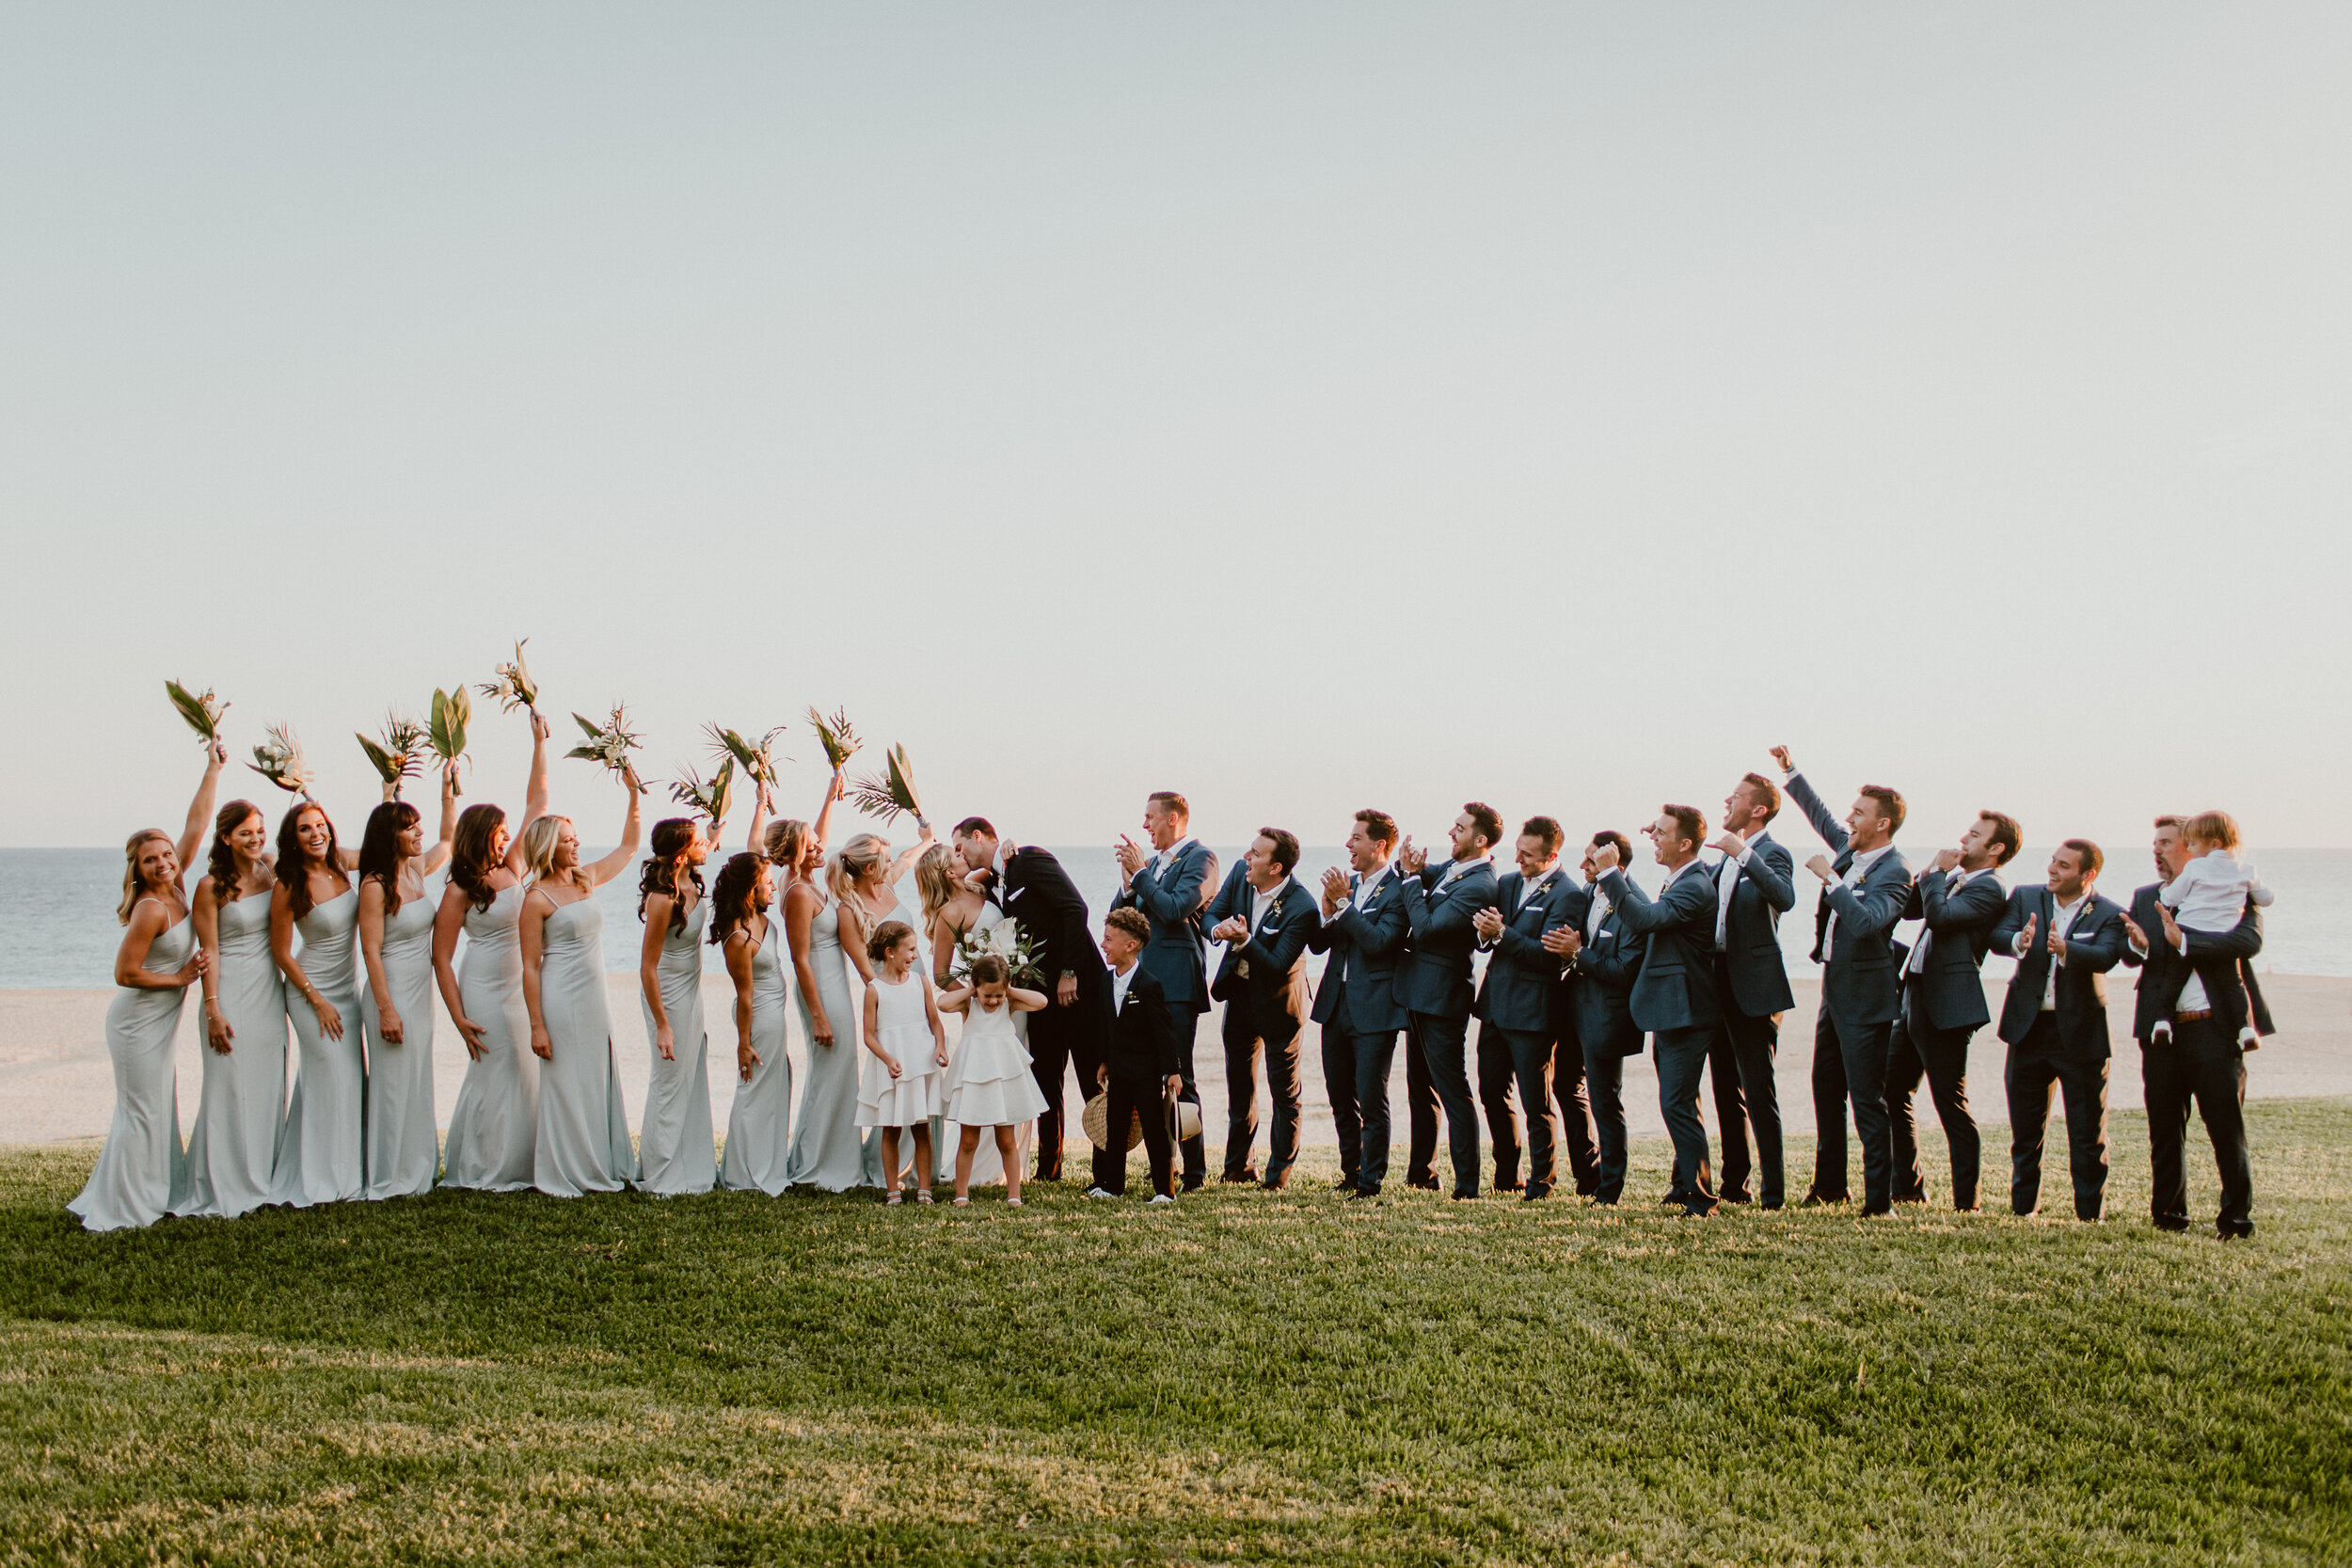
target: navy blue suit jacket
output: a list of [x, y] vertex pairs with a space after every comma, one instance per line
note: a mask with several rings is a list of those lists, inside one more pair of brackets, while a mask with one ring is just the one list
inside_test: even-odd
[[2126, 943], [2122, 961], [2129, 966], [2146, 965], [2136, 988], [2134, 1035], [2145, 1047], [2159, 1018], [2158, 998], [2169, 991], [2173, 966], [2195, 966], [2217, 1013], [2233, 1038], [2250, 1020], [2259, 1034], [2266, 1036], [2276, 1032], [2250, 961], [2263, 948], [2263, 923], [2260, 909], [2249, 900], [2238, 925], [2226, 934], [2182, 928], [2187, 955], [2177, 953], [2166, 939], [2156, 906], [2161, 884], [2148, 884], [2135, 891], [2131, 915], [2153, 946], [2144, 957]]
[[1557, 905], [1580, 892], [1566, 873], [1554, 869], [1545, 886], [1532, 900], [1523, 895], [1528, 879], [1517, 869], [1500, 878], [1496, 897], [1505, 923], [1489, 958], [1475, 1006], [1475, 1016], [1499, 1028], [1556, 1036], [1568, 1026], [1566, 988], [1563, 987], [1561, 958], [1542, 948], [1540, 940]]
[[1171, 1008], [1205, 1011], [1210, 1004], [1205, 957], [1210, 921], [1206, 911], [1216, 872], [1216, 857], [1196, 840], [1185, 845], [1173, 856], [1165, 873], [1155, 873], [1148, 863], [1112, 900], [1110, 908], [1134, 908], [1145, 914], [1152, 932], [1137, 961], [1161, 983]]
[[[1823, 963], [1822, 1003], [1843, 1032], [1892, 1022], [1899, 1014], [1898, 974], [1892, 949], [1892, 934], [1910, 895], [1910, 874], [1901, 853], [1889, 845], [1853, 889], [1834, 880], [1824, 888], [1817, 907], [1814, 960]], [[1787, 790], [1834, 853], [1833, 870], [1841, 878], [1855, 859], [1847, 832], [1800, 772], [1789, 777]], [[1838, 921], [1834, 949], [1824, 957], [1824, 941], [1833, 912]]]
[[[2055, 1006], [2061, 1050], [2080, 1059], [2104, 1059], [2112, 1054], [2106, 1008], [2105, 975], [2129, 949], [2121, 907], [2095, 892], [2068, 932], [2068, 957], [2058, 971]], [[2022, 1041], [2037, 1019], [2053, 960], [2045, 945], [2056, 912], [2056, 901], [2046, 885], [2029, 885], [2014, 890], [2003, 917], [1990, 934], [1994, 950], [2008, 954], [2029, 918], [2036, 920], [2035, 939], [2018, 964], [2006, 994], [1999, 1022], [1998, 1036], [2012, 1046]]]
[[1752, 855], [1747, 866], [1727, 859], [1717, 869], [1719, 895], [1722, 876], [1737, 876], [1725, 926], [1724, 954], [1733, 998], [1745, 1017], [1775, 1016], [1794, 1006], [1777, 931], [1777, 918], [1794, 906], [1793, 852], [1762, 832], [1750, 841]]
[[1356, 1033], [1376, 1035], [1405, 1029], [1408, 1012], [1397, 990], [1394, 975], [1407, 955], [1408, 927], [1404, 906], [1406, 876], [1392, 868], [1361, 911], [1353, 908], [1352, 897], [1362, 878], [1350, 874], [1351, 901], [1328, 920], [1320, 921], [1310, 940], [1310, 950], [1330, 954], [1315, 997], [1312, 1017], [1317, 1025], [1338, 1024]]
[[1601, 888], [1614, 903], [1620, 930], [1642, 938], [1644, 949], [1628, 1002], [1634, 1024], [1649, 1032], [1711, 1027], [1721, 1021], [1711, 967], [1718, 895], [1715, 881], [1706, 866], [1694, 862], [1676, 872], [1654, 902], [1616, 868], [1602, 878]]
[[[1940, 1030], [1977, 1029], [1991, 1022], [1980, 977], [1980, 966], [1991, 943], [1991, 933], [2007, 910], [2009, 895], [1994, 874], [1975, 875], [1955, 894], [1948, 893], [1949, 874], [1931, 869], [1914, 885], [1903, 917], [1924, 921], [1928, 950], [1921, 973], [1911, 982], [1930, 1024]], [[1899, 961], [1908, 964], [1909, 953], [1898, 947]]]
[[[1570, 1013], [1580, 1048], [1587, 1056], [1631, 1055], [1643, 1049], [1644, 1033], [1631, 1018], [1629, 1002], [1643, 947], [1639, 940], [1628, 938], [1620, 931], [1618, 913], [1613, 908], [1603, 917], [1598, 932], [1590, 939], [1575, 959], [1567, 977]], [[1576, 888], [1565, 897], [1556, 898], [1547, 931], [1567, 927], [1583, 935], [1593, 901], [1591, 889]]]
[[[1294, 876], [1276, 891], [1274, 905], [1248, 941], [1228, 945], [1210, 993], [1218, 1001], [1244, 1003], [1261, 1028], [1279, 1015], [1286, 1015], [1295, 1025], [1309, 1017], [1310, 1001], [1303, 959], [1320, 922], [1317, 899]], [[1248, 919], [1247, 903], [1233, 918]]]
[[1431, 891], [1450, 867], [1427, 866], [1422, 878], [1406, 878], [1404, 902], [1413, 950], [1401, 974], [1405, 1004], [1411, 1012], [1450, 1019], [1469, 1019], [1475, 1000], [1470, 975], [1477, 937], [1471, 919], [1477, 910], [1497, 907], [1498, 881], [1490, 863], [1480, 863], [1438, 893]]

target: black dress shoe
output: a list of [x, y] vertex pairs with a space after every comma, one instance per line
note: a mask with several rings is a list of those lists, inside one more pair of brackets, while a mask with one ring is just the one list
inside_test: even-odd
[[1848, 1195], [1824, 1195], [1816, 1190], [1808, 1190], [1799, 1207], [1808, 1209], [1844, 1203], [1850, 1200]]
[[1332, 1189], [1341, 1192], [1350, 1192], [1356, 1189], [1359, 1184], [1357, 1178], [1343, 1176], [1332, 1182]]
[[2241, 1240], [2250, 1239], [2254, 1233], [2254, 1225], [2249, 1221], [2232, 1225], [2217, 1225], [2217, 1238], [2221, 1241]]
[[1575, 1183], [1575, 1189], [1579, 1196], [1592, 1196], [1597, 1192], [1599, 1183], [1597, 1180], [1579, 1179]]
[[1427, 1178], [1408, 1178], [1406, 1184], [1409, 1188], [1437, 1192], [1441, 1190], [1439, 1183], [1434, 1176]]
[[1378, 1186], [1365, 1187], [1359, 1186], [1351, 1191], [1349, 1196], [1351, 1200], [1367, 1200], [1378, 1198], [1381, 1190]]
[[1890, 1215], [1892, 1212], [1892, 1203], [1882, 1203], [1874, 1205], [1866, 1202], [1861, 1212], [1863, 1217], [1881, 1217]]
[[1552, 1190], [1551, 1185], [1545, 1183], [1530, 1183], [1521, 1194], [1521, 1201], [1526, 1202], [1541, 1201], [1549, 1197]]
[[1758, 1203], [1758, 1211], [1764, 1212], [1777, 1212], [1783, 1211], [1785, 1204], [1782, 1200], [1772, 1200]]
[[1892, 1201], [1898, 1203], [1913, 1203], [1924, 1205], [1928, 1202], [1928, 1196], [1924, 1189], [1915, 1191], [1899, 1192], [1894, 1195]]
[[1262, 1184], [1263, 1190], [1270, 1192], [1280, 1192], [1286, 1190], [1290, 1184], [1287, 1177], [1266, 1179]]
[[1220, 1176], [1221, 1182], [1232, 1184], [1254, 1184], [1260, 1180], [1255, 1169], [1246, 1169], [1240, 1173], [1227, 1172]]
[[2153, 1222], [2155, 1227], [2164, 1231], [2177, 1233], [2187, 1231], [2190, 1227], [2190, 1223], [2185, 1216], [2165, 1216], [2156, 1218]]
[[1705, 1218], [1712, 1215], [1718, 1205], [1718, 1200], [1710, 1198], [1699, 1198], [1688, 1202], [1684, 1207], [1685, 1216]]
[[1493, 1190], [1497, 1192], [1518, 1192], [1523, 1190], [1523, 1184], [1516, 1180], [1507, 1181], [1498, 1179], [1493, 1183]]
[[1451, 1194], [1453, 1201], [1466, 1201], [1474, 1200], [1478, 1196], [1475, 1191], [1462, 1190], [1456, 1190]]
[[1181, 1190], [1185, 1193], [1198, 1192], [1205, 1186], [1205, 1177], [1187, 1176], [1183, 1180]]
[[1736, 1192], [1725, 1192], [1718, 1195], [1718, 1201], [1723, 1203], [1745, 1205], [1754, 1202], [1753, 1195], [1743, 1189]]

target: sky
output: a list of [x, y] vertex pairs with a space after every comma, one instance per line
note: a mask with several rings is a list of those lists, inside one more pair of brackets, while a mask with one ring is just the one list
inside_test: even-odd
[[[2344, 612], [2352, 440], [2352, 8], [2337, 5], [1390, 6], [12, 6], [0, 12], [0, 845], [98, 845], [183, 816], [199, 764], [161, 682], [217, 689], [241, 761], [266, 720], [294, 723], [349, 835], [375, 793], [352, 732], [489, 670], [524, 635], [550, 711], [633, 711], [655, 774], [702, 758], [705, 721], [755, 730], [844, 705], [872, 742], [905, 744], [935, 818], [984, 813], [1022, 840], [1079, 845], [1135, 830], [1148, 790], [1183, 789], [1212, 843], [1273, 824], [1333, 844], [1366, 804], [1435, 840], [1463, 800], [1631, 829], [1670, 800], [1709, 807], [1784, 743], [1840, 804], [1865, 781], [1907, 794], [1907, 845], [1950, 844], [1980, 807], [2018, 816], [2033, 843], [2078, 833], [2136, 847], [2157, 810], [2233, 809], [2256, 846], [2352, 845], [2352, 619]], [[526, 731], [482, 705], [468, 798], [520, 802]], [[555, 802], [609, 842], [619, 792], [585, 763], [560, 764]], [[803, 730], [783, 806], [811, 811], [824, 777]]]

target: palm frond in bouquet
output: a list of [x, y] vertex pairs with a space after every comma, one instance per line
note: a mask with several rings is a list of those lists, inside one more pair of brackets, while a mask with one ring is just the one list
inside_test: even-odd
[[294, 795], [306, 795], [312, 781], [300, 743], [288, 723], [265, 725], [265, 742], [253, 747], [254, 762], [248, 767], [280, 788]]
[[167, 694], [182, 716], [208, 748], [217, 740], [220, 719], [230, 705], [216, 697], [209, 688], [199, 695], [193, 694], [178, 681], [167, 679], [166, 683]]
[[890, 822], [903, 813], [912, 814], [920, 824], [925, 818], [904, 746], [894, 744], [886, 754], [886, 768], [882, 774], [866, 776], [850, 784], [846, 794], [857, 810], [867, 816]]
[[981, 928], [966, 931], [959, 936], [949, 973], [950, 981], [969, 985], [973, 961], [983, 956], [995, 956], [1005, 960], [1010, 972], [1010, 983], [1023, 989], [1047, 990], [1037, 942], [1023, 929], [1018, 920], [1008, 919]]
[[808, 711], [808, 717], [825, 751], [830, 768], [837, 773], [863, 744], [846, 715], [846, 709], [838, 709], [830, 717], [824, 715], [812, 705]]
[[681, 765], [682, 779], [672, 782], [670, 788], [674, 800], [688, 806], [710, 822], [714, 833], [723, 826], [728, 814], [736, 765], [733, 757], [728, 757], [708, 782], [701, 781], [691, 765]]
[[[466, 754], [467, 730], [470, 717], [470, 699], [462, 681], [452, 691], [435, 690], [431, 705], [427, 739], [431, 752], [445, 764], [463, 763]], [[462, 788], [453, 785], [453, 793], [462, 794]]]
[[523, 651], [527, 638], [516, 643], [514, 660], [495, 666], [496, 680], [477, 686], [482, 694], [501, 702], [502, 711], [510, 713], [518, 705], [536, 715], [535, 704], [539, 689], [529, 673]]
[[713, 724], [706, 724], [706, 732], [712, 739], [711, 753], [714, 758], [731, 759], [755, 785], [776, 786], [778, 777], [773, 748], [778, 738], [787, 732], [785, 725], [772, 728], [753, 742], [737, 731]]
[[389, 710], [378, 740], [363, 735], [355, 736], [384, 783], [393, 785], [396, 798], [401, 783], [417, 772], [426, 749], [427, 731], [412, 718]]
[[598, 726], [575, 711], [572, 716], [586, 736], [586, 741], [564, 753], [569, 758], [593, 761], [617, 774], [626, 774], [630, 767], [628, 754], [642, 746], [641, 738], [629, 726], [625, 705], [615, 703], [607, 724]]

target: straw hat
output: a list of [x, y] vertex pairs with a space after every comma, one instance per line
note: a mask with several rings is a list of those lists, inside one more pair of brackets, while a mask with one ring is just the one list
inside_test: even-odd
[[[1089, 1139], [1098, 1148], [1108, 1148], [1107, 1121], [1107, 1094], [1104, 1090], [1088, 1101], [1082, 1113], [1082, 1126]], [[1143, 1140], [1143, 1132], [1139, 1115], [1131, 1114], [1123, 1148], [1131, 1150]]]
[[1171, 1093], [1166, 1099], [1165, 1106], [1171, 1141], [1179, 1143], [1201, 1135], [1200, 1107]]

